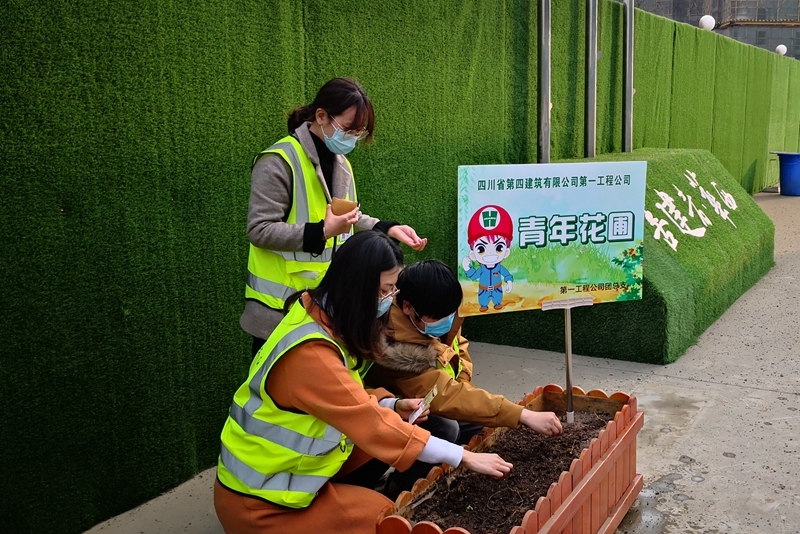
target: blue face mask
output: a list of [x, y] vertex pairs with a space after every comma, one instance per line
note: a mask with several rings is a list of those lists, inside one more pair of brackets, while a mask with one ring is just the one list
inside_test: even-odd
[[[450, 331], [454, 322], [455, 312], [441, 319], [431, 323], [423, 322], [425, 325], [424, 331], [417, 328], [421, 333], [435, 337], [442, 337]], [[414, 310], [415, 315], [421, 320], [422, 320], [418, 313]]]
[[393, 295], [389, 295], [384, 297], [379, 300], [377, 313], [377, 317], [383, 316], [390, 308], [393, 302]]
[[328, 137], [323, 131], [324, 140], [327, 147], [332, 153], [344, 155], [349, 153], [355, 148], [357, 137], [350, 134], [347, 134], [340, 129], [334, 126], [334, 133], [332, 137]]

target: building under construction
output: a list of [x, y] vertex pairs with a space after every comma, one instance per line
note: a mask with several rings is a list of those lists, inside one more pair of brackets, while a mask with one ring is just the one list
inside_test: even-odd
[[714, 31], [738, 41], [774, 51], [780, 45], [786, 46], [786, 55], [800, 60], [800, 0], [634, 0], [634, 6], [642, 10], [681, 22], [697, 26], [701, 17], [705, 15], [712, 15], [716, 22]]

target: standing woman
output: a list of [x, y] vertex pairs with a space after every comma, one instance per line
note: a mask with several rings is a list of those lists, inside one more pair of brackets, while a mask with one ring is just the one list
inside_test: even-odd
[[[247, 235], [250, 243], [244, 312], [240, 319], [240, 326], [253, 337], [253, 356], [281, 319], [286, 298], [297, 291], [316, 287], [327, 269], [336, 248], [354, 232], [371, 229], [381, 231], [416, 250], [422, 250], [428, 241], [419, 237], [412, 227], [389, 221], [382, 221], [362, 214], [357, 206], [358, 199], [351, 166], [345, 155], [351, 151], [359, 140], [371, 141], [375, 119], [372, 103], [356, 81], [345, 78], [334, 78], [321, 87], [311, 104], [294, 109], [288, 120], [289, 135], [256, 156], [253, 163], [247, 226]], [[331, 209], [332, 197], [354, 202], [345, 213], [336, 216]]]
[[337, 475], [351, 474], [371, 457], [404, 471], [417, 459], [427, 463], [463, 464], [466, 468], [498, 478], [509, 472], [512, 466], [494, 454], [477, 454], [430, 435], [429, 431], [402, 421], [420, 404], [420, 399], [394, 399], [383, 389], [371, 394], [364, 389], [357, 371], [364, 360], [372, 360], [380, 353], [385, 317], [396, 291], [395, 283], [403, 260], [398, 245], [381, 232], [367, 231], [355, 234], [341, 246], [319, 286], [287, 300], [287, 314], [252, 362], [247, 380], [237, 389], [221, 437], [221, 448], [214, 493], [215, 510], [227, 534], [261, 534], [283, 532], [374, 534], [377, 516], [391, 501], [372, 489], [335, 481]]

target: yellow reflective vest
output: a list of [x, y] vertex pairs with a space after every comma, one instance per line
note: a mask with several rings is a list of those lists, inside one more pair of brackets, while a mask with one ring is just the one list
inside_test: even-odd
[[[446, 365], [442, 365], [440, 361], [437, 360], [437, 367], [444, 370], [455, 380], [461, 372], [461, 362], [460, 358], [457, 358], [457, 365], [455, 370], [449, 361]], [[451, 347], [457, 356], [459, 355], [459, 350], [458, 335], [456, 335], [451, 346]]]
[[309, 506], [322, 486], [336, 473], [352, 452], [353, 443], [337, 430], [311, 415], [283, 410], [275, 404], [265, 390], [265, 385], [272, 367], [284, 354], [299, 344], [310, 340], [321, 339], [333, 343], [340, 351], [343, 363], [355, 380], [362, 384], [357, 370], [353, 370], [356, 360], [311, 317], [298, 300], [259, 352], [251, 365], [248, 378], [236, 392], [221, 437], [221, 449], [217, 473], [220, 482], [231, 490], [291, 508], [304, 508]]
[[[277, 251], [260, 248], [251, 243], [249, 249], [248, 268], [245, 297], [255, 299], [274, 309], [282, 310], [286, 299], [296, 291], [317, 288], [330, 263], [336, 236], [327, 239], [323, 252], [318, 255], [300, 251]], [[287, 136], [255, 157], [252, 165], [265, 154], [278, 154], [290, 165], [293, 177], [292, 204], [286, 222], [290, 224], [302, 224], [324, 220], [328, 199], [317, 175], [315, 167], [296, 138]], [[345, 157], [347, 168], [351, 175], [350, 186], [346, 196], [347, 200], [357, 201], [353, 172], [349, 162]]]

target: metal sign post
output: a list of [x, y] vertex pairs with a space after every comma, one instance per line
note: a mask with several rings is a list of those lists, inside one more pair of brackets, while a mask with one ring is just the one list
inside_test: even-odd
[[567, 396], [566, 421], [569, 425], [574, 422], [574, 416], [572, 386], [572, 354], [571, 331], [571, 309], [575, 307], [586, 306], [592, 306], [594, 301], [592, 296], [567, 299], [553, 300], [543, 301], [541, 307], [543, 311], [555, 309], [563, 309], [565, 313], [565, 339], [566, 361], [566, 388]]

